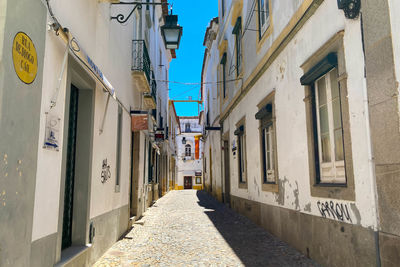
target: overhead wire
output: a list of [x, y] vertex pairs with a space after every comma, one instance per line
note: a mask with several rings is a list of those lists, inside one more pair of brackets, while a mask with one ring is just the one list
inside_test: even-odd
[[243, 79], [241, 78], [235, 78], [237, 79], [233, 79], [222, 81], [204, 82], [202, 82], [192, 83], [176, 81], [162, 80], [155, 80], [153, 81], [160, 82], [173, 83], [177, 84], [186, 85], [195, 85], [212, 84], [217, 84], [225, 82], [231, 82]]

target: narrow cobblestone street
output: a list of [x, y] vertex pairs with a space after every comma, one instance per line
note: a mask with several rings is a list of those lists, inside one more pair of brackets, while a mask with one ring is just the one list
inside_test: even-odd
[[98, 267], [102, 266], [317, 266], [315, 263], [284, 243], [269, 234], [246, 218], [237, 214], [202, 191], [190, 190], [183, 191], [172, 191], [158, 201], [148, 210], [143, 218], [134, 224], [133, 229], [121, 240], [114, 245], [94, 266]]

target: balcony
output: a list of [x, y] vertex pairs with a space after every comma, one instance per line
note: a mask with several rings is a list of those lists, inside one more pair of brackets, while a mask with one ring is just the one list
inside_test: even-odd
[[192, 153], [189, 155], [185, 153], [183, 153], [182, 152], [181, 157], [183, 161], [188, 161], [195, 160], [195, 153]]
[[155, 80], [154, 72], [152, 70], [151, 72], [151, 81], [150, 79], [151, 91], [149, 92], [145, 92], [143, 97], [144, 103], [144, 107], [147, 109], [156, 109], [157, 105], [156, 99], [157, 93], [157, 84]]
[[150, 89], [151, 79], [150, 68], [151, 64], [150, 63], [150, 59], [146, 45], [144, 40], [132, 40], [132, 66], [131, 68], [134, 81], [136, 87], [140, 92], [144, 92], [151, 93]]

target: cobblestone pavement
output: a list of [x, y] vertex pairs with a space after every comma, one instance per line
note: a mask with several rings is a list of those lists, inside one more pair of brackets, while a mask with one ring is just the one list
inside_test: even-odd
[[145, 214], [141, 220], [134, 224], [133, 229], [121, 240], [108, 250], [94, 266], [98, 267], [109, 266], [253, 266], [316, 266], [318, 265], [281, 241], [272, 236], [246, 218], [236, 213], [214, 199], [204, 192], [192, 190], [173, 191], [157, 201]]

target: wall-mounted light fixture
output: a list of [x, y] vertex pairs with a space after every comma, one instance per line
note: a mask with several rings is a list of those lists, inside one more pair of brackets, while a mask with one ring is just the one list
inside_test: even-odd
[[179, 47], [181, 36], [182, 36], [183, 28], [177, 24], [178, 20], [178, 16], [170, 14], [170, 15], [165, 16], [165, 24], [161, 27], [161, 31], [164, 41], [166, 49], [178, 49]]
[[345, 14], [346, 18], [353, 19], [357, 18], [360, 12], [361, 6], [361, 0], [337, 0], [338, 8], [343, 10]]
[[186, 137], [183, 137], [182, 140], [182, 144], [186, 144]]

